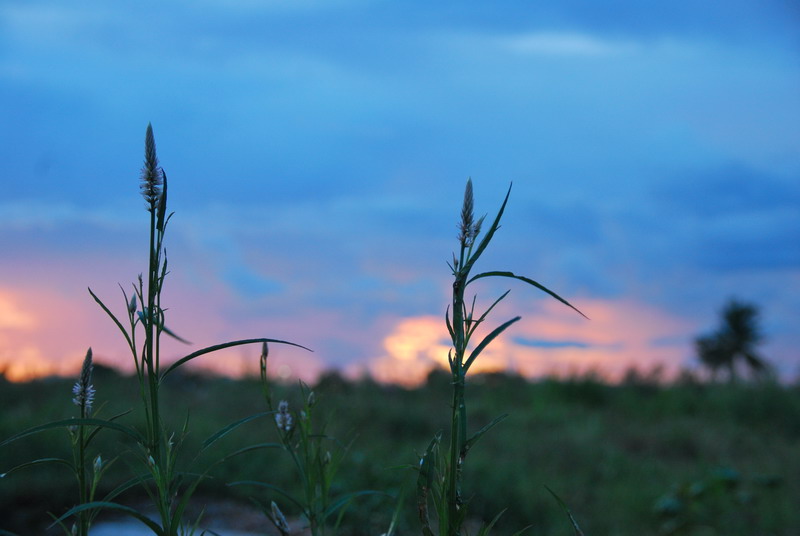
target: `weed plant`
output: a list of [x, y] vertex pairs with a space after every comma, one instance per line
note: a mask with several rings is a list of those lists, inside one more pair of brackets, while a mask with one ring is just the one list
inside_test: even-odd
[[[193, 533], [199, 519], [192, 525], [184, 521], [184, 513], [195, 490], [207, 476], [211, 467], [181, 468], [181, 448], [189, 429], [188, 415], [181, 429], [173, 431], [162, 418], [161, 388], [166, 377], [187, 363], [201, 356], [223, 349], [241, 345], [270, 342], [302, 347], [294, 343], [276, 339], [260, 338], [232, 341], [196, 350], [164, 368], [161, 361], [161, 342], [163, 334], [187, 343], [167, 328], [161, 298], [168, 270], [168, 265], [164, 240], [172, 214], [167, 212], [168, 177], [159, 165], [152, 126], [148, 125], [145, 138], [145, 157], [140, 186], [149, 218], [148, 267], [145, 278], [140, 274], [129, 298], [125, 290], [120, 285], [125, 305], [124, 324], [90, 288], [89, 293], [110, 318], [122, 334], [134, 360], [139, 396], [145, 419], [144, 433], [135, 427], [115, 423], [116, 418], [108, 420], [89, 418], [94, 391], [89, 384], [91, 369], [91, 353], [87, 354], [81, 377], [75, 391], [75, 400], [81, 410], [80, 419], [53, 422], [27, 430], [3, 442], [0, 447], [32, 434], [55, 428], [67, 427], [73, 439], [75, 461], [70, 466], [78, 480], [78, 504], [56, 519], [69, 535], [87, 536], [91, 520], [99, 509], [115, 510], [136, 518], [160, 536], [175, 536]], [[90, 471], [86, 463], [86, 450], [91, 439], [103, 428], [113, 429], [133, 440], [135, 449], [126, 453], [127, 463], [140, 466], [133, 477], [110, 492], [100, 501], [93, 500], [96, 483], [103, 471], [101, 454], [97, 455]], [[153, 520], [144, 513], [114, 501], [120, 494], [134, 487], [143, 487], [157, 512], [157, 520]], [[226, 426], [203, 443], [200, 453], [245, 422], [248, 418]], [[45, 463], [65, 463], [61, 459], [43, 458], [14, 469]], [[64, 521], [75, 515], [77, 522], [68, 530]]]
[[[319, 428], [314, 416], [318, 401], [316, 394], [305, 383], [299, 382], [303, 408], [298, 412], [292, 411], [287, 400], [281, 400], [275, 409], [267, 371], [268, 345], [263, 343], [260, 364], [260, 378], [263, 395], [270, 414], [274, 416], [273, 423], [279, 443], [262, 443], [248, 447], [234, 454], [239, 454], [258, 449], [277, 449], [287, 454], [303, 492], [298, 496], [268, 482], [250, 480], [230, 483], [233, 485], [255, 486], [272, 490], [301, 514], [306, 521], [312, 536], [320, 536], [337, 531], [347, 508], [356, 497], [380, 493], [369, 490], [350, 492], [334, 497], [332, 493], [332, 485], [348, 448], [326, 433], [324, 424]], [[289, 536], [290, 528], [283, 512], [276, 501], [272, 500], [269, 507], [252, 498], [282, 536]]]
[[[666, 387], [632, 375], [623, 386], [609, 386], [592, 377], [534, 383], [503, 375], [470, 376], [470, 417], [489, 424], [468, 435], [466, 386], [468, 371], [488, 345], [518, 320], [517, 316], [493, 329], [477, 343], [476, 331], [508, 291], [481, 314], [466, 297], [469, 284], [490, 277], [511, 278], [533, 286], [574, 309], [568, 302], [535, 281], [507, 271], [470, 272], [498, 229], [511, 189], [491, 225], [479, 241], [483, 218], [474, 219], [472, 185], [468, 180], [459, 225], [459, 251], [450, 266], [454, 278], [452, 301], [444, 317], [452, 342], [448, 372], [433, 372], [425, 386], [413, 392], [364, 381], [353, 385], [329, 374], [313, 389], [301, 384], [301, 402], [289, 405], [288, 387], [267, 380], [267, 343], [296, 344], [267, 338], [234, 341], [194, 351], [170, 365], [161, 362], [161, 335], [179, 338], [167, 328], [161, 294], [168, 271], [164, 241], [168, 221], [166, 175], [159, 166], [151, 127], [147, 127], [142, 187], [150, 222], [147, 272], [124, 297], [124, 315], [115, 315], [95, 293], [89, 292], [123, 335], [135, 363], [135, 380], [110, 374], [98, 376], [89, 350], [77, 382], [49, 379], [18, 386], [0, 378], [0, 437], [7, 437], [28, 422], [47, 422], [11, 436], [1, 443], [4, 485], [21, 469], [32, 476], [18, 492], [0, 487], [0, 519], [6, 528], [22, 502], [52, 499], [53, 524], [68, 534], [86, 536], [96, 515], [106, 509], [134, 517], [159, 536], [194, 533], [200, 519], [189, 521], [188, 506], [196, 492], [235, 493], [257, 487], [272, 494], [259, 505], [283, 536], [290, 531], [284, 512], [304, 518], [312, 534], [372, 535], [399, 527], [398, 533], [422, 532], [423, 536], [457, 536], [482, 523], [477, 534], [487, 536], [503, 513], [503, 523], [530, 524], [536, 534], [582, 533], [567, 510], [573, 528], [556, 518], [543, 483], [553, 482], [570, 491], [569, 504], [579, 510], [588, 534], [723, 534], [734, 536], [758, 534], [793, 535], [800, 524], [798, 480], [779, 476], [800, 474], [800, 390], [778, 386], [706, 385], [692, 382]], [[190, 376], [181, 367], [196, 358], [230, 346], [262, 343], [260, 390], [256, 380], [231, 381]], [[388, 511], [373, 491], [343, 493], [350, 489], [398, 490], [397, 473], [388, 470], [426, 442], [416, 478], [417, 499], [409, 510]], [[231, 401], [194, 416], [191, 428], [182, 408], [202, 404], [206, 398]], [[148, 497], [156, 518], [125, 504], [134, 495]], [[262, 444], [264, 427], [242, 426], [268, 417], [276, 440]], [[343, 445], [332, 439], [356, 428], [362, 434], [358, 445]], [[317, 401], [327, 393], [325, 409], [338, 418], [321, 426]], [[76, 415], [63, 419], [70, 386]], [[507, 417], [510, 424], [487, 433], [504, 419], [507, 407], [521, 408]], [[62, 478], [59, 471], [41, 471], [52, 466], [69, 469], [71, 479]], [[449, 416], [429, 411], [451, 403]], [[481, 500], [470, 499], [463, 489], [478, 489]], [[234, 446], [226, 457], [216, 455], [222, 445]], [[251, 456], [264, 448], [282, 456]], [[365, 502], [341, 515], [356, 497]], [[240, 483], [230, 487], [208, 484], [213, 481]], [[250, 414], [266, 400], [266, 412]], [[23, 534], [42, 533], [26, 524]], [[177, 390], [181, 404], [168, 403]], [[246, 480], [262, 474], [269, 482]], [[141, 411], [127, 411], [130, 402]], [[95, 405], [98, 394], [107, 402]], [[473, 449], [480, 439], [485, 449]]]
[[[500, 415], [469, 437], [467, 432], [466, 377], [470, 368], [484, 349], [497, 337], [521, 318], [514, 317], [494, 329], [472, 348], [470, 344], [472, 337], [494, 307], [508, 295], [508, 290], [497, 299], [480, 316], [475, 313], [475, 296], [469, 305], [465, 297], [467, 286], [480, 279], [495, 277], [516, 279], [538, 288], [582, 315], [578, 310], [563, 298], [534, 280], [508, 271], [491, 271], [470, 275], [473, 266], [488, 246], [498, 228], [511, 191], [510, 187], [494, 220], [481, 240], [477, 242], [485, 216], [475, 221], [472, 181], [467, 180], [458, 228], [459, 253], [449, 265], [454, 277], [452, 296], [452, 309], [448, 308], [445, 315], [446, 326], [452, 341], [452, 347], [448, 355], [452, 388], [452, 401], [448, 448], [446, 456], [440, 452], [441, 434], [437, 434], [430, 442], [420, 461], [417, 495], [419, 513], [423, 536], [434, 536], [430, 516], [430, 503], [438, 516], [438, 535], [460, 536], [468, 513], [468, 502], [462, 492], [462, 476], [467, 455], [481, 437], [509, 415]], [[502, 513], [480, 529], [479, 536], [487, 535]]]

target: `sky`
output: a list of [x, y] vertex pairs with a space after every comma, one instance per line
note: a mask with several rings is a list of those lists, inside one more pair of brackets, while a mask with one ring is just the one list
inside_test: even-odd
[[[168, 325], [193, 345], [167, 344], [167, 361], [206, 345], [242, 338], [267, 337], [299, 342], [314, 352], [274, 346], [269, 367], [276, 377], [313, 379], [327, 369], [415, 386], [435, 366], [445, 365], [449, 344], [444, 318], [453, 279], [447, 264], [458, 247], [456, 226], [467, 178], [474, 182], [476, 212], [492, 218], [512, 187], [501, 227], [476, 270], [508, 270], [531, 277], [572, 302], [589, 320], [531, 287], [510, 280], [477, 282], [469, 290], [484, 307], [508, 289], [510, 294], [488, 319], [497, 325], [519, 314], [521, 318], [476, 361], [475, 370], [516, 372], [532, 377], [594, 372], [614, 380], [632, 367], [647, 371], [659, 366], [668, 374], [697, 366], [693, 340], [717, 328], [721, 308], [732, 298], [757, 304], [765, 340], [759, 349], [785, 379], [800, 374], [800, 7], [792, 1], [717, 1], [399, 2], [360, 0], [0, 1], [0, 246], [0, 368], [14, 381], [49, 374], [74, 374], [90, 345], [98, 362], [133, 369], [121, 334], [89, 296], [88, 286], [119, 314], [124, 313], [123, 293], [146, 267], [149, 218], [138, 190], [146, 125], [152, 123], [161, 163], [169, 178], [170, 225], [166, 242], [170, 270], [164, 293]], [[257, 372], [259, 347], [242, 347], [198, 360], [198, 366], [235, 376]]]

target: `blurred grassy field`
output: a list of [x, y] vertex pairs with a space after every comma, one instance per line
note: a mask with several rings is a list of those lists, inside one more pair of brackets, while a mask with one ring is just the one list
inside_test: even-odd
[[[507, 507], [495, 534], [510, 534], [530, 524], [528, 534], [557, 536], [573, 534], [565, 516], [544, 486], [550, 486], [569, 506], [587, 535], [800, 535], [800, 388], [774, 385], [707, 385], [688, 381], [666, 387], [639, 377], [613, 387], [590, 378], [529, 382], [505, 374], [472, 378], [467, 394], [471, 430], [476, 430], [501, 413], [511, 416], [482, 439], [466, 462], [464, 494], [471, 499], [471, 513], [487, 521]], [[350, 447], [335, 488], [341, 492], [372, 488], [397, 496], [406, 485], [399, 534], [419, 534], [412, 486], [416, 473], [411, 469], [434, 434], [448, 426], [450, 392], [448, 375], [433, 374], [426, 385], [414, 391], [367, 382], [349, 383], [334, 375], [325, 376], [314, 389], [319, 400], [317, 411], [328, 423], [327, 432]], [[189, 414], [189, 435], [183, 447], [188, 461], [203, 440], [232, 421], [266, 409], [258, 382], [176, 374], [163, 389], [168, 424], [178, 430]], [[67, 470], [52, 465], [28, 469], [0, 480], [0, 528], [23, 534], [41, 534], [50, 519], [46, 512], [62, 513], [71, 504], [74, 482]], [[0, 381], [0, 440], [34, 425], [75, 415], [69, 379], [45, 379], [21, 385]], [[251, 487], [227, 487], [226, 482], [257, 479], [291, 490], [295, 488], [288, 456], [277, 450], [263, 450], [236, 457], [218, 467], [199, 492], [198, 502], [226, 498], [271, 500], [270, 495]], [[125, 422], [140, 420], [135, 380], [98, 367], [93, 380], [104, 417], [133, 407]], [[51, 431], [15, 442], [0, 451], [0, 472], [38, 457], [71, 455], [66, 431]], [[385, 531], [396, 505], [392, 498], [372, 496], [355, 502], [345, 515], [344, 535], [380, 534]], [[275, 440], [273, 426], [263, 419], [250, 422], [222, 440], [205, 460], [213, 460], [246, 445]], [[127, 448], [116, 433], [102, 431], [96, 445], [107, 461]], [[131, 475], [129, 463], [120, 458], [104, 481], [108, 488]], [[287, 398], [295, 409], [300, 406], [298, 385], [275, 385], [276, 398]], [[128, 496], [120, 501], [138, 501], [142, 497]], [[294, 514], [288, 503], [283, 509], [290, 516]]]

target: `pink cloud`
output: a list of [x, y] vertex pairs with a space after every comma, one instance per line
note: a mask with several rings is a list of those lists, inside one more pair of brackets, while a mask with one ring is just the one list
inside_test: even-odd
[[[539, 309], [526, 313], [522, 320], [510, 328], [481, 353], [469, 373], [507, 370], [517, 372], [529, 378], [551, 375], [564, 375], [594, 371], [612, 380], [619, 379], [630, 367], [646, 371], [661, 364], [667, 373], [676, 373], [684, 362], [688, 349], [681, 341], [694, 327], [684, 320], [651, 306], [630, 300], [611, 301], [586, 299], [580, 300], [581, 308], [592, 318], [588, 321], [557, 302], [543, 303]], [[383, 339], [384, 353], [368, 362], [367, 369], [378, 381], [413, 386], [420, 384], [434, 367], [447, 369], [447, 358], [450, 342], [442, 318], [429, 316], [401, 319]], [[680, 342], [665, 345], [664, 340]], [[523, 341], [536, 341], [532, 345]]]

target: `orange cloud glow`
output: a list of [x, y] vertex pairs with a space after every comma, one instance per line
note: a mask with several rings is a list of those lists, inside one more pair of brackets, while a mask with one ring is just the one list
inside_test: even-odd
[[[538, 310], [529, 312], [484, 350], [470, 369], [470, 373], [508, 370], [530, 378], [552, 375], [562, 376], [595, 372], [610, 380], [618, 380], [629, 369], [649, 370], [656, 366], [662, 366], [667, 374], [675, 374], [684, 362], [687, 352], [685, 334], [692, 332], [693, 327], [683, 320], [651, 306], [633, 301], [580, 300], [581, 309], [592, 319], [588, 321], [557, 302], [543, 303]], [[448, 369], [447, 358], [450, 342], [442, 318], [430, 316], [402, 319], [384, 339], [385, 354], [370, 361], [367, 368], [378, 381], [412, 386], [419, 385], [434, 367]]]

